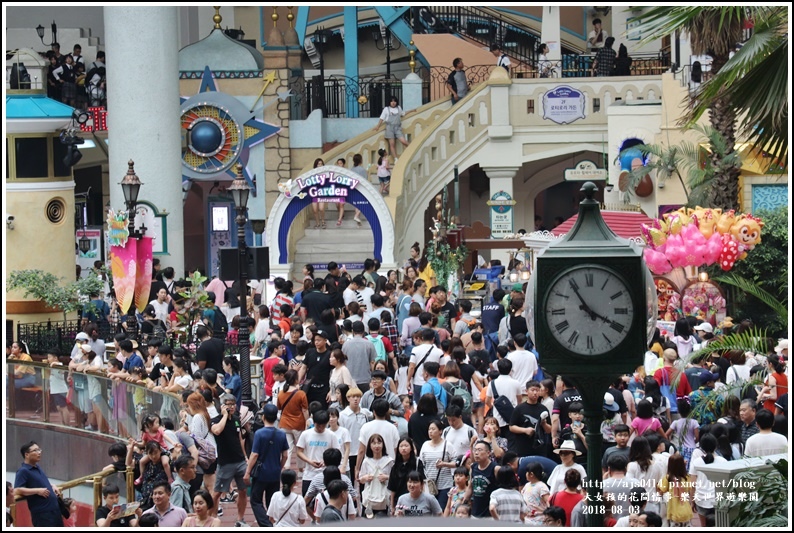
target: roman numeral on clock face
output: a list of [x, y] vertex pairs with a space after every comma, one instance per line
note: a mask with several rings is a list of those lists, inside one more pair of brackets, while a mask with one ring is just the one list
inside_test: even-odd
[[593, 287], [594, 279], [594, 274], [592, 273], [587, 273], [585, 274], [586, 286], [589, 287]]
[[615, 314], [622, 315], [627, 315], [628, 313], [628, 308], [615, 308], [614, 310]]
[[574, 331], [571, 335], [568, 340], [569, 344], [574, 345], [575, 345], [578, 340], [579, 336], [579, 332]]
[[618, 333], [622, 333], [625, 328], [623, 325], [616, 322], [611, 322], [610, 324], [610, 328], [618, 332]]
[[589, 334], [586, 338], [587, 348], [588, 350], [592, 350], [594, 348], [592, 335], [591, 337]]
[[551, 314], [555, 316], [564, 315], [566, 314], [566, 310], [563, 308], [559, 309], [553, 309], [551, 312]]
[[569, 328], [569, 324], [567, 320], [566, 320], [555, 325], [555, 328], [558, 333], [562, 333]]
[[623, 295], [623, 291], [620, 291], [610, 296], [610, 300], [614, 300], [622, 296]]

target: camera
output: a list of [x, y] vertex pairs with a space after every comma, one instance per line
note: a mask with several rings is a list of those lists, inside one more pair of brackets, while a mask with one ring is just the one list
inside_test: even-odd
[[15, 216], [10, 214], [6, 214], [6, 222], [8, 229], [14, 229], [14, 226]]

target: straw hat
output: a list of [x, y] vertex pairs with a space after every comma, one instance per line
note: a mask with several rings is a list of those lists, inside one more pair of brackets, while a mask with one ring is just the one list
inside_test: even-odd
[[575, 443], [571, 440], [564, 440], [559, 449], [553, 449], [554, 453], [559, 454], [563, 451], [570, 452], [575, 452], [576, 456], [580, 456], [583, 454], [575, 448]]

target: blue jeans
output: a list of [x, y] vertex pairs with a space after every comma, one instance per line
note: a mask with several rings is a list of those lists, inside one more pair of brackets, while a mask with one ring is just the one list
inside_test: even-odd
[[450, 488], [444, 489], [439, 489], [436, 498], [440, 505], [443, 512], [446, 507], [448, 499], [448, 495]]
[[36, 379], [35, 374], [24, 374], [22, 378], [15, 378], [14, 382], [15, 386], [15, 389], [19, 389], [36, 386]]

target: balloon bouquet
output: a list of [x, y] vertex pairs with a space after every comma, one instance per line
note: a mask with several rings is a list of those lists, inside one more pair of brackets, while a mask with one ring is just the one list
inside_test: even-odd
[[657, 275], [663, 275], [678, 267], [709, 265], [718, 263], [724, 272], [730, 270], [737, 260], [743, 260], [749, 251], [761, 242], [761, 233], [764, 223], [761, 219], [748, 214], [737, 214], [732, 210], [723, 213], [721, 209], [698, 208], [683, 208], [663, 215], [663, 219], [655, 219], [652, 225], [643, 224], [642, 229], [647, 246], [644, 251], [644, 258], [651, 271]]

